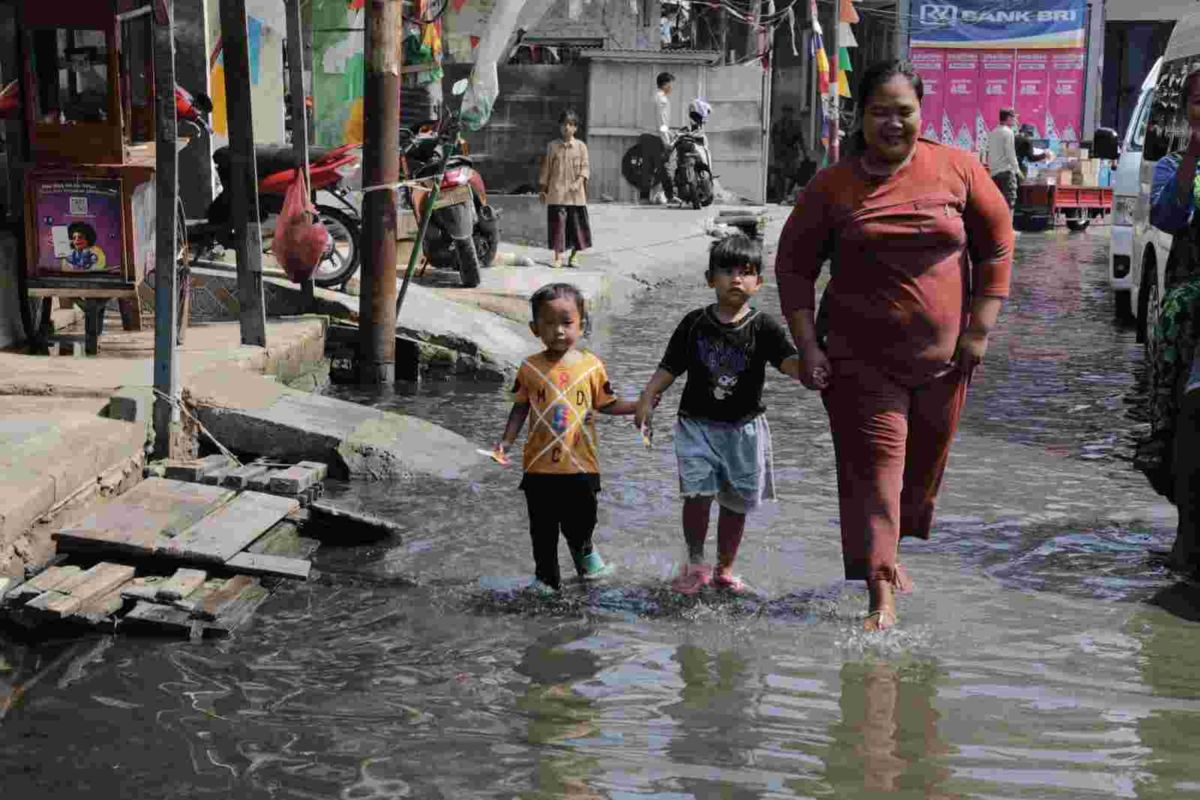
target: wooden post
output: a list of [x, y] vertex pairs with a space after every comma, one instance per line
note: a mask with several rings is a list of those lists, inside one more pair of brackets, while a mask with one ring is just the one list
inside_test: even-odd
[[266, 332], [262, 269], [262, 255], [252, 114], [246, 6], [245, 0], [220, 0], [220, 15], [223, 49], [231, 173], [231, 211], [234, 227], [234, 247], [237, 261], [238, 295], [242, 344], [266, 347]]
[[832, 22], [830, 29], [829, 45], [830, 49], [828, 54], [831, 74], [830, 79], [830, 103], [831, 115], [829, 124], [828, 164], [834, 164], [840, 159], [840, 100], [839, 83], [840, 65], [839, 42], [840, 10], [842, 0], [834, 0]]
[[[303, 75], [303, 36], [300, 0], [286, 0], [286, 48], [288, 65], [289, 91], [291, 99], [292, 127], [292, 142], [295, 161], [303, 172], [305, 184], [314, 196], [309, 178], [308, 132]], [[314, 311], [314, 281], [310, 278], [302, 283], [302, 294], [306, 311]]]
[[153, 423], [155, 436], [153, 452], [155, 459], [173, 457], [173, 445], [180, 418], [176, 402], [180, 395], [177, 349], [176, 301], [179, 294], [177, 284], [177, 263], [178, 153], [176, 148], [177, 128], [174, 96], [175, 78], [175, 55], [173, 22], [174, 0], [156, 0], [153, 39], [156, 147], [155, 198], [155, 338]]
[[[397, 287], [396, 191], [393, 187], [368, 191], [363, 198], [363, 235], [364, 255], [361, 278], [359, 375], [362, 382], [372, 384], [392, 384], [395, 376], [395, 334]], [[363, 184], [368, 187], [389, 186], [399, 181], [399, 106], [401, 39], [401, 0], [367, 0], [365, 34], [364, 139]]]

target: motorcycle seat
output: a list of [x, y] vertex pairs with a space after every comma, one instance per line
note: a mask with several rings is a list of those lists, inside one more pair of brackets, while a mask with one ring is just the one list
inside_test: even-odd
[[[279, 172], [295, 169], [298, 165], [294, 152], [290, 146], [270, 145], [261, 145], [255, 147], [256, 173], [257, 180], [261, 182], [266, 176]], [[219, 177], [223, 184], [228, 185], [231, 177], [231, 154], [228, 147], [222, 147], [214, 152], [212, 158]], [[332, 148], [323, 147], [309, 147], [309, 164], [325, 156]]]

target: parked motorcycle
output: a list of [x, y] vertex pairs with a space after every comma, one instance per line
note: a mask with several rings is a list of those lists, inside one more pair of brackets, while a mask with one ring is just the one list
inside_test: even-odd
[[[343, 181], [343, 176], [353, 170], [361, 158], [354, 143], [332, 148], [309, 148], [310, 190], [332, 197], [343, 208], [317, 203], [316, 208], [320, 220], [330, 233], [330, 245], [313, 274], [314, 284], [323, 287], [343, 286], [358, 268], [360, 259], [361, 218]], [[188, 226], [187, 232], [193, 262], [219, 245], [227, 248], [232, 246], [234, 232], [229, 191], [232, 179], [229, 147], [223, 147], [214, 152], [212, 157], [222, 189], [208, 208], [205, 220]], [[292, 148], [280, 146], [256, 146], [260, 223], [281, 211], [285, 195], [296, 176], [297, 163]], [[264, 253], [270, 252], [270, 225], [264, 225]]]
[[[408, 180], [440, 181], [440, 189], [422, 244], [423, 255], [435, 267], [459, 271], [463, 286], [470, 288], [480, 285], [480, 267], [490, 267], [494, 261], [499, 244], [499, 229], [495, 209], [488, 204], [485, 184], [469, 157], [458, 152], [467, 148], [460, 135], [458, 114], [442, 114], [438, 120], [401, 130], [401, 174]], [[401, 202], [416, 212], [418, 204], [412, 202], [412, 191], [407, 189], [402, 193]]]
[[713, 178], [711, 167], [711, 155], [703, 128], [706, 121], [711, 112], [711, 105], [697, 98], [689, 104], [690, 125], [678, 129], [672, 146], [676, 163], [674, 182], [675, 193], [683, 203], [690, 203], [694, 209], [709, 206], [714, 200]]

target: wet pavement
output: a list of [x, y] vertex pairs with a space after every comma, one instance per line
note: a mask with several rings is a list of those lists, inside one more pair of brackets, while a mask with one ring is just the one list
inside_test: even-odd
[[[120, 638], [25, 646], [0, 641], [0, 680], [26, 687], [18, 702], [0, 704], [0, 756], [6, 796], [35, 798], [99, 792], [106, 796], [262, 798], [591, 798], [679, 800], [804, 797], [989, 798], [1200, 797], [1200, 767], [1193, 742], [1200, 733], [1200, 593], [1166, 573], [1154, 553], [1170, 546], [1175, 514], [1128, 464], [1139, 428], [1132, 377], [1141, 353], [1131, 330], [1115, 325], [1105, 277], [1105, 231], [1022, 236], [1013, 294], [973, 391], [949, 469], [932, 542], [903, 545], [918, 593], [902, 600], [900, 628], [881, 635], [860, 632], [866, 594], [841, 580], [831, 444], [819, 397], [774, 374], [766, 387], [781, 499], [750, 521], [738, 568], [757, 594], [683, 601], [663, 588], [683, 554], [668, 424], [679, 390], [663, 401], [654, 449], [646, 452], [628, 420], [600, 418], [604, 480], [597, 544], [620, 571], [601, 587], [572, 587], [554, 602], [533, 601], [517, 593], [532, 569], [518, 472], [495, 467], [471, 483], [416, 482], [332, 485], [340, 501], [393, 517], [412, 532], [402, 541], [319, 550], [317, 582], [286, 587], [232, 640], [201, 645]], [[622, 317], [598, 320], [591, 342], [622, 393], [633, 395], [652, 371], [679, 316], [709, 299], [698, 267], [690, 278], [658, 289]], [[503, 392], [444, 383], [383, 398], [340, 389], [339, 395], [430, 418], [485, 446], [500, 434], [509, 403]], [[770, 287], [759, 296], [762, 308], [778, 310]]]

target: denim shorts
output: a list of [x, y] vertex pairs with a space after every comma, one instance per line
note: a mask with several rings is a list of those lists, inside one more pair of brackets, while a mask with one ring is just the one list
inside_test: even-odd
[[681, 494], [685, 497], [716, 497], [720, 505], [734, 512], [744, 513], [775, 497], [770, 429], [764, 414], [742, 423], [728, 423], [684, 417], [678, 418], [674, 431], [674, 446], [678, 464]]

